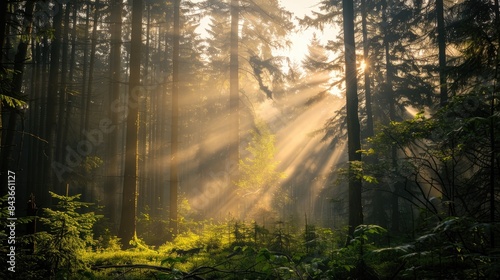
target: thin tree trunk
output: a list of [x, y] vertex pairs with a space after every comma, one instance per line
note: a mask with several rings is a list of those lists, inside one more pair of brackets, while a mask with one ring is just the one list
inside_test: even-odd
[[[148, 96], [145, 96], [144, 101], [141, 105], [139, 113], [139, 124], [140, 122], [139, 131], [139, 183], [138, 187], [140, 195], [139, 209], [144, 209], [145, 205], [151, 207], [148, 201], [150, 194], [150, 190], [147, 184], [148, 177], [147, 175], [148, 167], [147, 169], [148, 160], [147, 151], [148, 143], [147, 145], [149, 124], [148, 116], [150, 116], [152, 112], [148, 109], [151, 99], [150, 90], [148, 90]], [[146, 3], [146, 31], [145, 35], [146, 39], [145, 50], [145, 56], [143, 78], [144, 84], [150, 89], [152, 81], [149, 76], [150, 46], [150, 32], [151, 18], [150, 5]]]
[[95, 0], [94, 6], [95, 10], [94, 16], [92, 33], [91, 42], [91, 46], [89, 66], [88, 80], [87, 89], [86, 101], [85, 110], [85, 115], [84, 130], [87, 131], [89, 130], [90, 117], [91, 113], [90, 106], [91, 108], [92, 94], [92, 88], [93, 79], [94, 75], [95, 57], [97, 42], [97, 29], [99, 14], [99, 0]]
[[126, 134], [126, 147], [123, 190], [121, 219], [119, 233], [122, 244], [125, 248], [130, 247], [129, 241], [135, 239], [136, 229], [137, 195], [137, 153], [138, 115], [139, 97], [142, 91], [140, 79], [142, 27], [142, 0], [134, 0], [132, 7], [132, 23], [131, 40], [130, 63], [129, 92], [128, 90], [128, 110]]
[[[41, 55], [40, 80], [38, 92], [40, 92], [40, 115], [39, 122], [37, 126], [37, 134], [44, 136], [47, 117], [48, 93], [45, 89], [47, 85], [47, 76], [48, 72], [49, 58], [50, 48], [48, 45], [48, 40], [46, 34], [42, 39]], [[46, 175], [46, 168], [34, 168], [37, 172], [37, 177], [36, 181], [38, 182], [37, 193], [38, 198], [42, 198], [38, 201], [44, 203], [52, 198], [48, 194], [46, 186], [47, 182]], [[39, 150], [43, 150], [44, 154], [39, 157], [36, 166], [42, 166], [47, 165], [45, 154], [47, 143], [40, 144]]]
[[84, 134], [86, 113], [87, 112], [86, 107], [86, 97], [88, 93], [87, 83], [88, 61], [88, 54], [89, 36], [90, 14], [91, 5], [88, 1], [86, 9], [85, 28], [83, 41], [84, 41], [83, 55], [82, 78], [80, 104], [80, 110], [81, 114], [80, 119], [80, 138], [84, 140]]
[[369, 45], [367, 25], [367, 8], [366, 0], [361, 0], [362, 20], [363, 49], [363, 56], [365, 65], [364, 74], [365, 103], [366, 109], [367, 122], [366, 126], [367, 126], [366, 130], [367, 137], [372, 137], [374, 134], [373, 116], [372, 107], [371, 84], [371, 64], [369, 60]]
[[172, 79], [173, 77], [172, 99], [171, 147], [170, 176], [170, 228], [172, 236], [171, 237], [173, 241], [178, 232], [178, 179], [178, 134], [179, 126], [178, 128], [179, 116], [179, 63], [180, 57], [179, 53], [180, 43], [180, 0], [174, 0], [174, 19], [173, 46], [173, 72]]
[[[386, 82], [385, 93], [387, 97], [388, 106], [389, 110], [389, 122], [394, 121], [396, 117], [395, 104], [395, 98], [393, 88], [393, 79], [394, 71], [390, 55], [390, 46], [388, 40], [391, 31], [387, 28], [385, 28], [384, 33], [383, 45], [384, 45], [386, 65]], [[391, 229], [394, 232], [399, 232], [400, 226], [399, 203], [399, 185], [397, 182], [393, 182], [393, 193], [391, 205], [392, 206]], [[391, 164], [393, 169], [397, 169], [397, 150], [395, 145], [391, 145]], [[382, 9], [382, 26], [388, 26], [387, 13], [387, 1], [384, 1]]]
[[[110, 194], [106, 199], [108, 208], [107, 212], [111, 221], [117, 221], [119, 216], [119, 210], [118, 191], [121, 184], [121, 159], [122, 145], [119, 138], [120, 116], [123, 112], [119, 112], [111, 107], [110, 110], [110, 116], [111, 122], [116, 128], [109, 132], [108, 144], [108, 156], [109, 162], [107, 170], [107, 176], [106, 193]], [[110, 51], [110, 70], [111, 74], [110, 97], [110, 106], [120, 102], [121, 61], [121, 46], [122, 44], [121, 37], [123, 5], [122, 0], [113, 0], [111, 4], [111, 21], [110, 30], [111, 34]]]
[[[30, 97], [29, 104], [29, 131], [36, 135], [40, 135], [38, 132], [38, 121], [40, 118], [40, 97], [39, 84], [41, 59], [40, 58], [40, 49], [39, 44], [32, 40], [31, 47], [31, 51], [33, 58], [31, 77]], [[30, 161], [29, 159], [27, 166], [27, 184], [29, 187], [29, 192], [35, 193], [36, 187], [38, 183], [36, 175], [37, 174], [36, 169], [41, 149], [39, 149], [40, 141], [31, 139], [28, 152]]]
[[440, 105], [443, 106], [447, 103], [448, 98], [447, 91], [446, 63], [446, 39], [444, 17], [444, 7], [443, 0], [436, 0], [437, 25], [437, 29], [438, 33], [437, 36], [438, 44], [439, 68], [440, 90]]
[[3, 65], [4, 61], [3, 60], [4, 49], [4, 45], [6, 37], [7, 21], [7, 11], [9, 0], [3, 0], [5, 1], [1, 1], [0, 6], [0, 70], [2, 75], [5, 74], [5, 69]]
[[[354, 16], [353, 0], [343, 0], [343, 17], [345, 58], [346, 92], [347, 130], [348, 128], [348, 157], [350, 164], [356, 161], [361, 161], [361, 155], [358, 151], [361, 149], [360, 138], [360, 126], [358, 114], [357, 79], [355, 44]], [[362, 184], [361, 179], [354, 172], [350, 165], [349, 170], [349, 220], [349, 236], [353, 235], [355, 228], [363, 223], [362, 202], [361, 192]]]
[[[490, 220], [491, 224], [490, 229], [490, 244], [491, 248], [495, 248], [496, 244], [495, 231], [496, 227], [494, 225], [496, 221], [495, 213], [496, 211], [495, 199], [497, 196], [495, 190], [498, 184], [497, 175], [498, 169], [495, 168], [496, 159], [497, 155], [496, 151], [495, 126], [495, 117], [494, 119], [496, 105], [495, 101], [498, 96], [498, 90], [500, 82], [500, 55], [497, 47], [497, 52], [495, 64], [495, 76], [494, 87], [491, 94], [490, 107], [490, 144], [491, 148], [490, 159], [490, 172], [489, 176], [490, 194], [489, 192], [490, 200], [489, 206], [490, 214]], [[500, 9], [499, 0], [494, 0], [495, 17], [497, 44], [500, 44]]]
[[57, 141], [56, 160], [59, 162], [63, 162], [65, 151], [65, 147], [64, 131], [67, 126], [68, 118], [65, 117], [68, 116], [67, 111], [69, 111], [68, 104], [68, 92], [67, 77], [68, 63], [69, 35], [70, 13], [72, 9], [72, 2], [68, 2], [65, 9], [64, 24], [63, 35], [62, 50], [61, 73], [61, 80], [59, 92], [60, 92], [59, 99], [59, 103], [58, 116], [66, 116], [60, 119], [61, 123], [57, 130]]
[[52, 39], [51, 45], [50, 62], [49, 77], [47, 95], [47, 116], [45, 126], [45, 136], [48, 142], [47, 147], [48, 163], [44, 164], [45, 168], [44, 176], [47, 176], [47, 185], [50, 189], [54, 189], [56, 193], [60, 193], [61, 190], [55, 189], [54, 178], [51, 168], [55, 158], [56, 133], [56, 129], [58, 125], [57, 114], [58, 93], [59, 85], [60, 55], [61, 44], [60, 41], [62, 33], [61, 27], [63, 15], [62, 10], [62, 4], [57, 2], [54, 7], [55, 14], [53, 20], [54, 37]]
[[[374, 126], [372, 105], [371, 82], [371, 62], [369, 59], [369, 46], [367, 22], [367, 13], [369, 8], [366, 0], [361, 0], [362, 22], [363, 51], [363, 55], [365, 64], [364, 75], [365, 102], [366, 112], [366, 139], [374, 136]], [[373, 190], [373, 198], [371, 213], [372, 219], [374, 223], [386, 228], [385, 205], [384, 197], [380, 188], [375, 187]], [[373, 165], [378, 165], [378, 158], [374, 156], [364, 156], [364, 162]]]
[[239, 0], [231, 0], [231, 22], [230, 45], [230, 99], [229, 103], [230, 119], [230, 130], [231, 132], [229, 148], [229, 163], [231, 168], [231, 172], [230, 176], [231, 180], [231, 185], [238, 181], [239, 175], [238, 169], [239, 157], [239, 144], [240, 140], [239, 131], [240, 125], [239, 92], [239, 60], [238, 62], [239, 48]]

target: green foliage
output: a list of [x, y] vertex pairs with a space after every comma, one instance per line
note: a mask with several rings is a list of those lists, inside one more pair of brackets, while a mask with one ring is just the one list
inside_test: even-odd
[[500, 267], [496, 261], [500, 255], [500, 251], [489, 249], [489, 238], [490, 230], [497, 230], [494, 225], [487, 223], [481, 223], [467, 217], [448, 217], [410, 243], [388, 248], [379, 249], [374, 251], [380, 259], [390, 256], [398, 259], [401, 264], [398, 274], [399, 278], [406, 279], [424, 278], [429, 279], [495, 279], [500, 276]]
[[345, 180], [350, 178], [351, 176], [356, 179], [360, 179], [364, 182], [374, 184], [378, 184], [379, 182], [376, 176], [372, 175], [373, 169], [375, 167], [362, 161], [353, 161], [348, 163], [349, 167], [347, 168], [338, 168], [339, 177], [337, 181], [337, 184]]
[[237, 192], [245, 205], [251, 205], [243, 214], [248, 218], [257, 219], [263, 216], [269, 217], [280, 211], [279, 207], [284, 207], [289, 201], [287, 192], [282, 190], [279, 186], [280, 181], [285, 178], [285, 173], [277, 171], [278, 163], [275, 159], [275, 137], [265, 123], [261, 122], [256, 122], [256, 129], [251, 132], [252, 138], [246, 149], [248, 156], [239, 161], [240, 179], [236, 182]]
[[[379, 173], [388, 181], [395, 181], [406, 182], [405, 194], [411, 198], [415, 205], [424, 208], [438, 216], [460, 216], [464, 215], [483, 219], [488, 216], [488, 211], [484, 206], [484, 198], [490, 195], [490, 176], [499, 177], [498, 171], [492, 165], [491, 148], [500, 146], [500, 122], [497, 115], [498, 105], [492, 107], [489, 103], [492, 94], [485, 94], [485, 90], [480, 88], [476, 91], [452, 98], [447, 105], [431, 116], [426, 116], [422, 113], [417, 114], [414, 118], [400, 122], [393, 122], [389, 125], [382, 128], [381, 132], [371, 139], [380, 164], [389, 168]], [[395, 167], [390, 156], [393, 146], [397, 147], [399, 158]], [[436, 196], [441, 200], [441, 204], [432, 201]], [[493, 162], [499, 161], [497, 157]]]
[[0, 89], [2, 93], [0, 96], [0, 103], [4, 103], [10, 107], [15, 108], [27, 108], [27, 102], [25, 101], [25, 97], [21, 96], [20, 92], [12, 92], [11, 85], [12, 80], [13, 76], [16, 72], [12, 69], [7, 69], [2, 67], [0, 71]]
[[152, 215], [149, 207], [145, 207], [145, 211], [140, 213], [137, 218], [137, 227], [138, 237], [142, 239], [145, 243], [157, 246], [163, 244], [165, 241], [165, 237], [167, 234], [169, 226], [168, 221], [156, 215]]
[[275, 136], [271, 134], [271, 132], [265, 123], [259, 121], [256, 125], [256, 130], [252, 131], [252, 139], [247, 148], [246, 149], [250, 155], [239, 162], [240, 168], [241, 178], [237, 185], [242, 196], [257, 194], [267, 189], [277, 185], [280, 179], [284, 179], [284, 174], [276, 170], [278, 163], [275, 159]]
[[8, 106], [16, 108], [22, 108], [27, 106], [27, 104], [25, 101], [9, 96], [1, 94], [0, 95], [0, 101], [5, 102]]
[[42, 231], [35, 233], [34, 237], [36, 244], [35, 255], [39, 256], [41, 267], [47, 269], [47, 276], [57, 278], [68, 277], [86, 268], [85, 263], [81, 260], [81, 256], [88, 247], [94, 244], [92, 228], [94, 224], [99, 217], [92, 212], [80, 213], [80, 209], [87, 207], [92, 204], [78, 201], [81, 195], [69, 196], [63, 196], [50, 192], [53, 199], [58, 200], [56, 207], [54, 209], [44, 208], [42, 215], [39, 219], [42, 225]]

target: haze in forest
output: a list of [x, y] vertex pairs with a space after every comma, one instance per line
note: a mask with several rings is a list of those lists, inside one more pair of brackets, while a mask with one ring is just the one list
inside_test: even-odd
[[105, 270], [141, 277], [142, 269], [155, 272], [154, 277], [229, 279], [246, 274], [250, 280], [265, 276], [274, 279], [391, 279], [488, 278], [498, 277], [498, 243], [500, 154], [498, 86], [500, 79], [500, 9], [498, 0], [465, 0], [461, 1], [335, 0], [302, 1], [282, 0], [77, 0], [9, 1], [0, 3], [0, 162], [2, 207], [0, 218], [8, 221], [0, 250], [9, 259], [0, 275], [2, 279], [17, 266], [21, 280], [32, 266], [44, 280], [89, 275], [108, 280]]

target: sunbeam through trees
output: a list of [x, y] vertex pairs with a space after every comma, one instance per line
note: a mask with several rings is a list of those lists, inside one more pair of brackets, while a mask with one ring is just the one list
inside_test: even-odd
[[0, 6], [0, 218], [2, 225], [0, 279], [499, 279], [500, 121], [499, 105], [500, 61], [500, 6], [498, 0], [326, 0], [304, 1], [282, 0], [2, 0]]

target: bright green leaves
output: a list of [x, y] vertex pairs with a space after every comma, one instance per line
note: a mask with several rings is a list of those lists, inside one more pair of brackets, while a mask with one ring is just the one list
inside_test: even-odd
[[241, 180], [236, 184], [239, 188], [239, 193], [243, 196], [258, 194], [262, 191], [277, 185], [279, 181], [285, 177], [284, 173], [277, 171], [278, 163], [274, 157], [276, 152], [275, 145], [275, 137], [264, 122], [260, 122], [256, 124], [256, 130], [252, 131], [252, 139], [246, 149], [248, 152], [248, 156], [240, 161], [239, 166], [240, 164]]
[[64, 277], [61, 275], [73, 275], [77, 270], [82, 268], [84, 264], [81, 260], [80, 255], [89, 246], [93, 244], [93, 234], [92, 227], [99, 217], [92, 212], [81, 213], [81, 209], [89, 207], [92, 204], [79, 201], [80, 194], [72, 196], [63, 196], [50, 192], [53, 199], [58, 201], [54, 209], [48, 208], [43, 208], [43, 213], [39, 220], [42, 224], [42, 231], [35, 233], [36, 251], [46, 263], [49, 275], [58, 275], [58, 277]]

